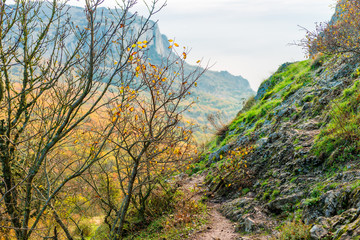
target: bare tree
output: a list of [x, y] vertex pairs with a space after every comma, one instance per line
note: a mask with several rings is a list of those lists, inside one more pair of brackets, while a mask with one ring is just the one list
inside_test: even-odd
[[[154, 189], [165, 179], [177, 172], [186, 169], [187, 163], [192, 162], [194, 152], [191, 125], [182, 118], [182, 114], [189, 109], [193, 102], [190, 97], [192, 88], [196, 86], [196, 82], [207, 69], [198, 68], [191, 72], [186, 72], [184, 68], [188, 51], [185, 49], [178, 54], [170, 53], [159, 66], [153, 65], [141, 56], [135, 55], [133, 61], [135, 74], [141, 83], [139, 88], [135, 90], [129, 87], [120, 87], [118, 91], [122, 94], [128, 93], [127, 101], [117, 101], [109, 111], [109, 127], [115, 127], [115, 131], [110, 137], [112, 153], [107, 160], [98, 163], [98, 168], [104, 178], [102, 183], [91, 178], [87, 181], [92, 187], [97, 195], [101, 197], [100, 201], [106, 213], [105, 222], [109, 226], [110, 239], [118, 239], [124, 236], [124, 225], [130, 204], [137, 210], [140, 222], [145, 223], [145, 213], [149, 197]], [[173, 43], [170, 47], [176, 48], [179, 44]]]

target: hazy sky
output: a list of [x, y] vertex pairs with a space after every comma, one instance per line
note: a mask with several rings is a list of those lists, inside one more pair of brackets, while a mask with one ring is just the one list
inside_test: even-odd
[[[154, 16], [153, 20], [158, 20], [160, 31], [169, 38], [174, 38], [181, 44], [192, 48], [188, 61], [192, 63], [201, 58], [216, 64], [211, 70], [226, 70], [235, 75], [240, 75], [248, 79], [253, 89], [256, 90], [260, 83], [276, 70], [279, 65], [288, 61], [295, 61], [304, 59], [304, 54], [302, 48], [295, 46], [288, 46], [291, 42], [302, 39], [305, 33], [298, 25], [311, 29], [314, 28], [315, 23], [329, 20], [334, 11], [335, 0], [167, 0], [167, 6], [160, 12]], [[105, 0], [104, 5], [113, 7], [115, 0]], [[140, 0], [138, 9], [140, 13], [144, 13]], [[77, 5], [81, 5], [81, 1], [71, 0]]]

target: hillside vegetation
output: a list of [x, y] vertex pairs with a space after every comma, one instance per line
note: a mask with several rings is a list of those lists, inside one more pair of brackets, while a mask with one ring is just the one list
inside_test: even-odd
[[360, 84], [359, 43], [359, 22], [358, 15], [360, 8], [358, 1], [339, 1], [335, 17], [330, 23], [318, 25], [316, 32], [307, 32], [307, 38], [300, 44], [308, 50], [311, 59], [305, 61], [282, 64], [275, 73], [262, 83], [255, 97], [250, 99], [232, 122], [223, 128], [207, 146], [199, 161], [193, 168], [193, 173], [206, 175], [205, 183], [210, 193], [219, 201], [223, 202], [220, 211], [226, 216], [238, 224], [237, 229], [250, 239], [261, 239], [263, 235], [276, 239], [359, 239], [360, 233], [360, 163]]
[[[360, 94], [359, 73], [357, 64], [344, 62], [338, 57], [324, 57], [320, 56], [312, 60], [284, 64], [268, 79], [261, 85], [255, 99], [247, 106], [248, 110], [241, 111], [229, 126], [229, 130], [222, 136], [217, 138], [208, 145], [210, 153], [204, 154], [201, 162], [196, 165], [194, 172], [207, 169], [207, 183], [210, 190], [218, 192], [218, 197], [228, 199], [221, 209], [226, 216], [239, 223], [239, 231], [247, 233], [268, 233], [283, 239], [310, 239], [310, 235], [315, 239], [349, 239], [359, 235], [360, 231], [358, 208], [360, 201], [358, 193], [360, 189], [360, 173], [358, 160], [360, 156], [359, 140], [359, 98]], [[289, 229], [300, 234], [295, 238], [290, 238]], [[240, 154], [235, 153], [240, 149]]]

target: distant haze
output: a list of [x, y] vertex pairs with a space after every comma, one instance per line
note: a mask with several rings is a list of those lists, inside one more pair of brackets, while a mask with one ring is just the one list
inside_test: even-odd
[[[175, 38], [180, 44], [193, 48], [188, 63], [192, 63], [201, 58], [217, 64], [211, 70], [225, 70], [235, 75], [240, 75], [248, 79], [253, 89], [256, 90], [262, 81], [275, 71], [279, 65], [285, 62], [303, 60], [305, 55], [300, 47], [287, 45], [303, 38], [305, 33], [298, 25], [314, 30], [315, 22], [329, 21], [334, 11], [336, 0], [167, 0], [167, 6], [160, 12], [154, 16], [153, 20], [158, 20], [161, 33], [166, 35], [170, 38]], [[146, 14], [140, 0], [137, 9], [140, 14]], [[105, 0], [104, 5], [110, 7], [114, 6], [115, 0]], [[70, 3], [82, 7], [81, 1], [71, 0]]]

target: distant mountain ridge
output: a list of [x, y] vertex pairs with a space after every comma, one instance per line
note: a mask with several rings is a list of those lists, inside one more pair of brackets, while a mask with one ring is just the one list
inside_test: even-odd
[[[213, 71], [209, 70], [201, 77], [197, 87], [193, 91], [194, 96], [198, 97], [198, 102], [188, 114], [187, 112], [187, 116], [202, 125], [207, 124], [206, 115], [212, 113], [219, 111], [222, 111], [227, 118], [232, 119], [241, 108], [244, 100], [256, 93], [251, 88], [248, 81], [241, 76], [235, 76], [226, 71]], [[159, 25], [151, 20], [150, 24], [154, 24], [152, 31], [149, 31], [141, 37], [140, 41], [148, 39], [153, 39], [148, 45], [149, 56], [152, 62], [156, 64], [160, 63], [169, 53], [170, 49], [168, 48], [170, 45], [167, 37], [163, 34], [160, 31]], [[82, 8], [78, 7], [71, 7], [70, 11], [71, 15], [81, 16]], [[195, 69], [195, 67], [189, 64], [186, 67], [188, 71]], [[109, 11], [105, 8], [103, 8], [104, 16], [109, 16]], [[135, 23], [141, 21], [139, 16], [135, 22]], [[79, 22], [75, 24], [81, 24], [81, 20]]]
[[[248, 81], [244, 78], [240, 76], [235, 76], [225, 71], [214, 71], [208, 70], [201, 78], [198, 83], [198, 87], [193, 89], [193, 94], [195, 100], [198, 96], [197, 104], [192, 108], [191, 112], [188, 112], [186, 117], [194, 120], [201, 125], [207, 124], [206, 115], [212, 113], [219, 111], [222, 111], [229, 120], [233, 118], [241, 108], [244, 100], [255, 93], [251, 88]], [[153, 64], [160, 64], [162, 60], [168, 56], [171, 50], [169, 48], [170, 44], [167, 37], [161, 33], [158, 24], [151, 20], [149, 25], [153, 25], [153, 28], [145, 33], [138, 41], [142, 41], [151, 39], [148, 44], [148, 56]], [[86, 28], [86, 20], [84, 12], [84, 8], [72, 6], [69, 6], [68, 13], [71, 17], [72, 23], [80, 28]], [[135, 33], [141, 25], [143, 18], [137, 15], [131, 27]], [[115, 21], [109, 9], [103, 7], [98, 9], [101, 11], [104, 17], [110, 20]], [[185, 65], [185, 71], [193, 71], [196, 67], [189, 64]], [[41, 10], [43, 15], [49, 14], [50, 9], [45, 8]], [[74, 44], [71, 38], [67, 42], [68, 45]]]

